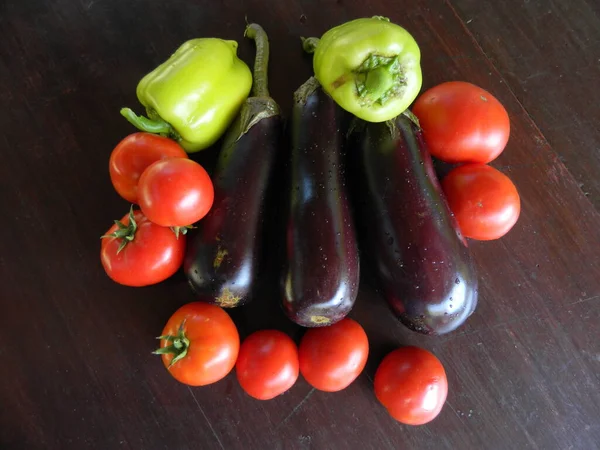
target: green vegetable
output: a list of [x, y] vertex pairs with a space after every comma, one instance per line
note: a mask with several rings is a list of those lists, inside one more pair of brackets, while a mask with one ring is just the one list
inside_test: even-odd
[[207, 148], [220, 138], [235, 117], [241, 106], [249, 94], [252, 84], [252, 75], [247, 65], [237, 57], [237, 41], [212, 38], [200, 38], [190, 40], [181, 45], [170, 58], [144, 77], [137, 86], [137, 98], [146, 109], [148, 117], [138, 116], [129, 108], [123, 108], [120, 113], [140, 130], [168, 136], [176, 140], [189, 153]]
[[339, 106], [363, 120], [371, 122], [382, 122], [392, 119], [405, 111], [418, 95], [422, 84], [420, 61], [420, 50], [415, 40], [405, 29], [383, 17], [376, 16], [371, 18], [360, 18], [335, 27], [326, 32], [321, 39], [310, 38], [304, 40], [304, 49], [309, 52], [314, 51], [313, 67], [315, 75], [325, 91], [336, 101]]

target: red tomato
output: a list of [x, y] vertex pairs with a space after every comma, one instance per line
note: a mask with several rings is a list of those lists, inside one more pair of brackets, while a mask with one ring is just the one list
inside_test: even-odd
[[206, 170], [199, 164], [189, 159], [173, 158], [158, 161], [149, 166], [140, 177], [138, 188], [138, 196], [140, 208], [151, 221], [159, 225], [167, 227], [184, 227], [195, 223], [207, 214], [213, 204], [214, 196], [214, 190], [212, 182]]
[[118, 194], [131, 203], [137, 203], [137, 189], [139, 178], [147, 167], [158, 160], [172, 157], [187, 158], [187, 154], [179, 144], [168, 138], [144, 132], [138, 132], [130, 135], [123, 139], [112, 151], [109, 162], [109, 172], [112, 183]]
[[182, 266], [185, 250], [185, 236], [176, 237], [172, 230], [157, 225], [151, 222], [139, 211], [132, 211], [121, 218], [120, 225], [114, 224], [103, 237], [101, 244], [101, 261], [105, 270], [109, 277], [118, 283], [129, 286], [144, 286], [158, 283], [170, 277]]
[[298, 348], [291, 338], [282, 332], [275, 330], [262, 330], [254, 333], [247, 337], [242, 343], [236, 367], [237, 378], [241, 386], [248, 395], [260, 400], [269, 400], [285, 392], [293, 386], [299, 375]]
[[180, 382], [192, 386], [202, 386], [217, 382], [223, 378], [233, 369], [239, 352], [240, 342], [238, 331], [230, 316], [220, 307], [202, 302], [192, 302], [181, 307], [172, 315], [165, 326], [161, 337], [160, 348], [154, 353], [162, 355], [162, 361], [173, 377]]
[[493, 160], [505, 149], [510, 133], [510, 124], [507, 112], [503, 106], [493, 95], [479, 87], [466, 82], [454, 81], [440, 84], [424, 92], [416, 101], [412, 111], [418, 118], [430, 153], [437, 158], [450, 163], [471, 162], [487, 163]]
[[300, 343], [299, 352], [300, 372], [309, 384], [319, 390], [330, 392], [340, 391], [352, 383], [364, 369], [369, 351], [369, 345], [367, 336], [363, 328], [355, 321], [348, 317], [332, 325], [309, 329], [304, 335]]
[[416, 347], [409, 346], [394, 350], [383, 359], [376, 372], [374, 382], [375, 393], [379, 401], [385, 406], [392, 417], [399, 422], [409, 425], [421, 425], [431, 421], [439, 414], [446, 400], [448, 389], [446, 373], [440, 361], [431, 353], [426, 350]]
[[516, 223], [520, 214], [520, 198], [515, 186], [507, 176], [492, 167], [482, 164], [469, 164], [454, 169], [448, 173], [441, 183], [450, 208], [456, 218], [463, 235], [476, 240], [490, 240], [497, 239], [505, 235]]

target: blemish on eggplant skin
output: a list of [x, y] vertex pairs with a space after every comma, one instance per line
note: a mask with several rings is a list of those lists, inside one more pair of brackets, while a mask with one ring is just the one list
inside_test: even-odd
[[218, 305], [224, 308], [231, 308], [236, 306], [240, 302], [241, 298], [240, 296], [236, 296], [227, 288], [225, 288], [220, 296], [215, 299]]
[[217, 252], [217, 253], [213, 262], [213, 267], [215, 270], [219, 268], [223, 261], [226, 255], [227, 256], [228, 255], [228, 251], [226, 249], [222, 249], [219, 245]]
[[330, 319], [324, 316], [314, 315], [310, 317], [310, 321], [313, 323], [318, 324], [326, 324], [330, 322]]

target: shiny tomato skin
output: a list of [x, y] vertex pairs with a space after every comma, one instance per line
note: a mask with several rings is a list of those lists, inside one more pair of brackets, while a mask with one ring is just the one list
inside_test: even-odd
[[283, 332], [276, 330], [263, 330], [252, 333], [242, 343], [236, 367], [237, 378], [241, 386], [248, 395], [259, 400], [269, 400], [289, 390], [297, 380], [299, 375], [299, 369], [298, 348], [292, 339]]
[[137, 189], [139, 179], [146, 168], [158, 160], [172, 157], [187, 158], [187, 154], [180, 145], [171, 139], [146, 132], [140, 132], [127, 135], [112, 151], [109, 161], [109, 172], [112, 184], [119, 195], [129, 202], [134, 203], [138, 202]]
[[[155, 284], [165, 280], [173, 275], [181, 266], [184, 258], [186, 241], [185, 236], [181, 235], [177, 238], [171, 229], [159, 226], [149, 221], [140, 210], [136, 210], [133, 215], [138, 227], [133, 240], [117, 253], [117, 250], [124, 239], [112, 237], [104, 237], [101, 242], [101, 262], [108, 276], [117, 283], [128, 286], [139, 287]], [[118, 229], [116, 223], [107, 231], [106, 235], [113, 233]], [[129, 213], [120, 220], [125, 225], [129, 225]]]
[[476, 240], [493, 240], [502, 237], [508, 233], [516, 223], [520, 215], [520, 197], [514, 184], [505, 174], [490, 166], [482, 164], [467, 164], [454, 169], [445, 176], [441, 183], [449, 206], [456, 218], [463, 235]]
[[140, 208], [149, 219], [159, 225], [167, 227], [182, 227], [191, 225], [206, 215], [212, 206], [214, 198], [214, 189], [212, 181], [205, 169], [198, 163], [189, 159], [179, 158], [172, 158], [158, 161], [150, 165], [144, 172], [140, 178], [138, 186], [138, 197]]
[[349, 318], [345, 318], [335, 324], [328, 326], [308, 329], [302, 338], [299, 347], [300, 372], [308, 383], [318, 390], [329, 392], [335, 392], [346, 388], [358, 377], [365, 367], [369, 351], [369, 345], [367, 336], [363, 328], [355, 321]]
[[435, 86], [424, 92], [414, 104], [412, 111], [418, 118], [430, 153], [437, 158], [448, 163], [465, 163], [469, 162], [488, 163], [497, 158], [505, 148], [510, 134], [510, 121], [506, 109], [492, 94], [473, 84], [460, 81], [450, 81]]
[[[171, 361], [175, 355], [169, 354], [161, 355], [163, 363], [173, 377], [180, 382], [192, 386], [203, 386], [217, 382], [229, 374], [235, 365], [240, 346], [240, 340], [237, 328], [228, 314], [221, 307], [203, 302], [192, 302], [181, 307], [170, 317], [163, 330], [162, 336], [176, 336], [181, 328], [190, 344], [186, 355], [170, 366]], [[167, 340], [161, 339], [160, 348], [170, 345]]]
[[374, 382], [375, 394], [381, 404], [387, 408], [388, 412], [395, 420], [408, 425], [420, 425], [430, 422], [438, 416], [447, 398], [448, 386], [446, 374], [441, 362], [432, 353], [419, 347], [407, 346], [395, 350], [385, 356], [376, 371]]

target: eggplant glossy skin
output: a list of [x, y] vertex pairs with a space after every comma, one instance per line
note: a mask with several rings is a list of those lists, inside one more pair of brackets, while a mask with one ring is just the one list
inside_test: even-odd
[[282, 124], [281, 115], [275, 113], [258, 121], [243, 133], [239, 133], [239, 117], [224, 142], [213, 177], [215, 197], [212, 209], [198, 224], [198, 229], [191, 240], [184, 262], [184, 272], [193, 291], [201, 300], [227, 308], [240, 306], [250, 301], [254, 292], [263, 259], [261, 254], [266, 210], [269, 197], [268, 192], [279, 147]]
[[342, 136], [340, 132], [341, 112], [333, 100], [323, 92], [316, 79], [312, 78], [296, 92], [291, 126], [292, 144], [288, 221], [286, 231], [286, 252], [282, 283], [283, 310], [291, 320], [304, 327], [314, 327], [330, 325], [344, 318], [353, 307], [358, 292], [359, 274], [358, 246], [344, 179]]
[[353, 166], [355, 177], [353, 201], [360, 230], [361, 252], [373, 268], [377, 286], [401, 322], [413, 331], [432, 335], [448, 333], [461, 326], [474, 311], [477, 305], [478, 283], [474, 263], [456, 222], [448, 207], [420, 129], [407, 116], [401, 115], [390, 123], [367, 123], [355, 142]]

